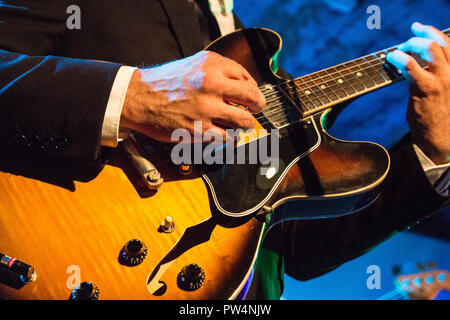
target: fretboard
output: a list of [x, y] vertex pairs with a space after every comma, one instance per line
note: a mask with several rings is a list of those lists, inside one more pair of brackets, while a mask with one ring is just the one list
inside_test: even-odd
[[[386, 62], [387, 53], [397, 50], [396, 46], [360, 58], [300, 77], [277, 86], [271, 86], [262, 87], [263, 92], [266, 96], [267, 106], [263, 113], [276, 129], [283, 127], [297, 120], [319, 112], [332, 106], [405, 79], [402, 73], [392, 65]], [[423, 68], [427, 68], [427, 63], [416, 54], [411, 54]], [[296, 112], [287, 108], [281, 107], [287, 103], [295, 106]], [[443, 31], [446, 35], [450, 35], [450, 28]]]

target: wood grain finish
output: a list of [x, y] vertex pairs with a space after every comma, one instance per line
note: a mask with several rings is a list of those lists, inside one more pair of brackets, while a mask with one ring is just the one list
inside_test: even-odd
[[[68, 299], [71, 291], [70, 284], [73, 274], [67, 273], [69, 266], [77, 266], [81, 272], [81, 281], [92, 281], [100, 288], [100, 299], [226, 299], [232, 296], [243, 280], [251, 266], [263, 225], [255, 219], [234, 228], [228, 228], [218, 225], [214, 227], [209, 241], [197, 245], [176, 259], [161, 279], [167, 286], [167, 292], [161, 296], [151, 295], [146, 287], [147, 278], [152, 270], [179, 239], [186, 228], [197, 225], [208, 219], [214, 224], [210, 209], [207, 191], [201, 178], [165, 182], [156, 195], [144, 199], [140, 197], [121, 169], [107, 165], [99, 176], [89, 183], [77, 183], [75, 192], [34, 180], [4, 173], [0, 173], [0, 187], [2, 191], [0, 198], [0, 232], [1, 236], [0, 252], [17, 258], [35, 267], [38, 277], [34, 283], [27, 284], [19, 290], [0, 284], [0, 299]], [[203, 287], [191, 293], [178, 289], [176, 282], [178, 272], [186, 265], [195, 262], [205, 270], [206, 280]], [[126, 242], [135, 238], [144, 242], [148, 248], [148, 255], [142, 264], [134, 267], [123, 266], [118, 261], [119, 252]], [[175, 232], [168, 234], [157, 232], [160, 223], [167, 215], [171, 215], [176, 225]]]
[[[18, 289], [5, 285], [6, 274], [0, 271], [0, 299], [68, 299], [73, 287], [73, 266], [80, 271], [80, 282], [92, 281], [100, 288], [100, 299], [222, 299], [235, 298], [253, 266], [265, 224], [254, 218], [254, 213], [242, 218], [231, 218], [219, 214], [213, 205], [204, 181], [195, 173], [186, 177], [179, 174], [173, 166], [150, 159], [161, 172], [165, 182], [156, 194], [142, 191], [120, 152], [116, 151], [114, 160], [94, 179], [86, 183], [76, 182], [73, 190], [25, 177], [0, 172], [0, 252], [34, 266], [38, 275], [37, 280]], [[382, 181], [389, 167], [389, 158], [385, 150], [373, 144], [341, 142], [321, 131], [322, 144], [313, 152], [292, 166], [285, 178], [268, 202], [275, 208], [289, 198], [344, 197], [343, 203], [348, 202], [344, 195], [353, 194], [356, 198]], [[214, 42], [210, 48], [241, 63], [260, 83], [275, 83], [283, 81], [272, 73], [269, 62], [280, 48], [280, 38], [273, 32], [255, 29], [232, 34], [218, 42]], [[184, 266], [193, 263], [197, 264], [205, 270], [206, 281], [200, 289], [190, 292], [179, 289], [177, 285], [177, 275]], [[148, 247], [148, 255], [141, 265], [133, 267], [122, 266], [118, 261], [120, 249], [131, 239], [140, 239]], [[166, 216], [171, 216], [176, 225], [174, 232], [168, 234], [159, 232], [158, 228]], [[293, 218], [275, 211], [271, 218]], [[242, 136], [242, 141], [255, 139], [259, 135]], [[162, 281], [165, 285], [162, 290], [156, 290]], [[359, 204], [352, 203], [351, 208], [357, 208]], [[370, 202], [377, 194], [370, 194]], [[262, 128], [258, 122], [255, 129]]]

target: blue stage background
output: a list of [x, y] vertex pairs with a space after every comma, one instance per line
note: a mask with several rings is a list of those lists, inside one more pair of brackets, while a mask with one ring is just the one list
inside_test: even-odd
[[[411, 0], [370, 1], [356, 0], [234, 0], [234, 10], [246, 27], [266, 27], [279, 33], [283, 39], [283, 49], [280, 55], [280, 64], [291, 74], [296, 77], [306, 74], [396, 45], [407, 40], [411, 36], [410, 25], [415, 21], [433, 25], [440, 29], [449, 28], [450, 0], [435, 0], [431, 1]], [[439, 269], [450, 270], [450, 209], [442, 211], [421, 225], [396, 235], [364, 256], [347, 263], [327, 275], [305, 282], [300, 282], [286, 276], [283, 299], [375, 299], [394, 289], [395, 276], [392, 271], [395, 266], [401, 266], [401, 273], [408, 274], [418, 272], [416, 262], [435, 261]], [[403, 82], [369, 94], [355, 101], [344, 111], [329, 132], [340, 139], [374, 141], [388, 148], [408, 131], [405, 115], [408, 98], [408, 84]], [[366, 270], [369, 265], [379, 265], [381, 272], [381, 289], [368, 289], [366, 283], [368, 276]], [[370, 5], [377, 5], [381, 11], [381, 28], [371, 30], [367, 28], [366, 22], [370, 15], [366, 11]]]

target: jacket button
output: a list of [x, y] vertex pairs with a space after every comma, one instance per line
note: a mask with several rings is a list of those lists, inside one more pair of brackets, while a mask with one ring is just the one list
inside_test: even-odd
[[68, 144], [68, 139], [66, 138], [58, 138], [56, 141], [55, 145], [54, 143], [54, 148], [55, 152], [59, 152], [57, 153], [64, 151], [66, 147]]
[[18, 133], [13, 136], [14, 140], [15, 143], [17, 147], [21, 149], [25, 147], [27, 144], [28, 139], [27, 138], [25, 135]]

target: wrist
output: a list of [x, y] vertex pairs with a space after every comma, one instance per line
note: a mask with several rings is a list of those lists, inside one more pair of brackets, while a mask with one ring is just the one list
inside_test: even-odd
[[126, 94], [121, 114], [120, 121], [120, 127], [131, 128], [129, 129], [134, 129], [134, 125], [135, 121], [132, 119], [136, 119], [137, 115], [135, 114], [136, 112], [137, 97], [139, 96], [139, 92], [142, 85], [142, 75], [139, 69], [136, 69], [132, 74]]

